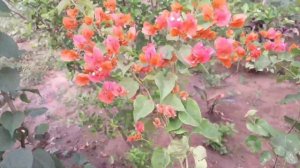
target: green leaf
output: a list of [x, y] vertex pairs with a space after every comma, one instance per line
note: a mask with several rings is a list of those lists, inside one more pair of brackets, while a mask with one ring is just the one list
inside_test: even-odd
[[8, 130], [7, 131], [4, 127], [0, 126], [0, 151], [6, 151], [6, 150], [11, 148], [11, 146], [12, 148], [15, 142], [15, 139], [12, 138]]
[[261, 147], [262, 145], [260, 140], [257, 136], [251, 135], [247, 137], [246, 141], [246, 145], [250, 148], [251, 152], [256, 153], [258, 153], [261, 149]]
[[87, 163], [88, 163], [88, 161], [84, 155], [78, 153], [74, 153], [72, 157], [72, 159], [75, 163], [76, 165], [80, 165], [81, 166]]
[[58, 14], [62, 14], [61, 13], [71, 2], [71, 0], [61, 0], [57, 6], [56, 7], [56, 8], [58, 12]]
[[[18, 71], [15, 69], [10, 68], [6, 67], [0, 70], [0, 90], [4, 91], [5, 92], [10, 92], [15, 91], [19, 89], [20, 80], [20, 76]], [[1, 53], [1, 48], [0, 51]]]
[[182, 103], [181, 99], [175, 94], [169, 94], [162, 102], [162, 104], [169, 105], [170, 105], [177, 111], [185, 111], [185, 108], [183, 104]]
[[140, 119], [145, 117], [151, 113], [154, 110], [155, 106], [153, 101], [149, 99], [145, 96], [141, 95], [139, 95], [136, 99], [133, 104], [134, 108], [133, 115], [135, 123], [136, 122]]
[[170, 132], [176, 130], [177, 130], [182, 126], [182, 122], [177, 118], [173, 119], [171, 118], [169, 121], [168, 125], [166, 127], [167, 131]]
[[51, 155], [52, 159], [53, 160], [55, 164], [55, 168], [65, 168], [65, 167], [61, 161], [54, 155]]
[[271, 63], [271, 62], [268, 56], [268, 52], [264, 52], [260, 58], [255, 62], [255, 68], [258, 70], [262, 70], [268, 67]]
[[56, 168], [55, 165], [55, 164], [50, 154], [45, 151], [42, 149], [35, 149], [37, 150], [33, 151], [33, 164], [32, 168]]
[[30, 115], [32, 117], [36, 117], [41, 115], [45, 113], [45, 111], [46, 113], [48, 109], [44, 107], [40, 108], [36, 108], [25, 110], [25, 114], [26, 116]]
[[6, 157], [4, 159], [2, 163], [1, 161], [0, 167], [3, 168], [32, 168], [33, 162], [33, 156], [31, 150], [27, 149], [16, 149], [18, 150], [14, 150], [8, 153]]
[[284, 96], [286, 97], [279, 102], [282, 104], [287, 104], [296, 102], [300, 100], [300, 92], [295, 94], [290, 94], [286, 96]]
[[120, 82], [120, 86], [121, 85], [125, 88], [127, 92], [127, 96], [128, 98], [132, 98], [136, 93], [139, 88], [139, 84], [134, 80], [131, 78], [125, 78]]
[[[8, 7], [3, 1], [4, 0], [0, 0], [0, 13], [10, 13], [10, 11], [11, 11]], [[1, 41], [1, 40], [0, 39], [0, 41]]]
[[189, 147], [188, 138], [185, 136], [183, 136], [182, 139], [178, 140], [172, 140], [170, 144], [167, 149], [170, 156], [174, 158], [177, 158], [178, 160], [182, 160], [187, 157], [187, 152], [189, 151]]
[[26, 103], [30, 103], [31, 102], [29, 98], [27, 97], [26, 92], [25, 94], [24, 92], [20, 94], [20, 97], [21, 101], [22, 101]]
[[196, 147], [191, 147], [191, 149], [190, 149], [193, 155], [195, 163], [195, 168], [207, 168], [207, 163], [205, 159], [207, 157], [206, 150], [203, 146], [198, 146]]
[[11, 136], [15, 135], [14, 134], [15, 129], [19, 128], [23, 122], [25, 118], [25, 114], [21, 112], [13, 112], [13, 113], [8, 111], [6, 112], [5, 112], [1, 115], [0, 122], [4, 128], [8, 130], [9, 131]]
[[166, 59], [170, 60], [172, 57], [174, 49], [175, 48], [170, 45], [166, 45], [161, 47], [160, 47], [158, 51], [160, 53], [161, 53], [163, 58]]
[[155, 77], [155, 82], [160, 92], [160, 101], [161, 101], [170, 94], [173, 89], [175, 85], [176, 79], [177, 81], [177, 76], [174, 74], [170, 72], [169, 72], [166, 74], [163, 73], [165, 72], [158, 72]]
[[165, 168], [169, 165], [170, 161], [170, 157], [168, 153], [164, 150], [159, 148], [160, 149], [157, 149], [153, 152], [151, 160], [152, 168]]
[[37, 126], [36, 126], [35, 130], [35, 134], [39, 135], [43, 135], [48, 132], [49, 128], [49, 125], [44, 123], [42, 124], [41, 124]]
[[252, 132], [259, 135], [266, 137], [277, 135], [279, 132], [270, 125], [265, 120], [259, 119], [257, 119], [253, 122], [247, 122], [246, 125], [247, 129]]
[[0, 32], [0, 42], [1, 40], [0, 47], [0, 57], [3, 56], [7, 57], [8, 58], [18, 58], [20, 56], [20, 52], [19, 51], [18, 46], [12, 38], [6, 34], [2, 32]]
[[186, 111], [182, 112], [179, 113], [179, 119], [185, 124], [197, 127], [198, 126], [200, 125], [201, 119], [201, 112], [199, 107], [196, 101], [190, 98], [189, 98], [186, 103]]
[[185, 45], [181, 46], [181, 47], [177, 53], [178, 54], [176, 54], [179, 60], [186, 65], [189, 65], [186, 60], [186, 56], [187, 57], [190, 55], [192, 48], [190, 45]]
[[296, 48], [292, 50], [291, 53], [293, 56], [299, 56], [300, 54], [300, 49], [298, 48]]
[[300, 136], [296, 134], [287, 134], [281, 133], [283, 134], [279, 134], [271, 138], [271, 143], [275, 153], [279, 156], [284, 157], [287, 162], [291, 164], [296, 164], [298, 161], [297, 155], [299, 154], [300, 148]]
[[292, 126], [294, 126], [299, 132], [300, 130], [300, 121], [298, 121], [290, 117], [286, 116], [284, 116], [284, 120]]
[[266, 151], [262, 152], [262, 153], [260, 157], [260, 162], [263, 166], [264, 165], [269, 161], [272, 159], [272, 155], [271, 152], [267, 151]]
[[219, 144], [221, 144], [222, 135], [220, 131], [218, 125], [212, 123], [208, 120], [203, 118], [200, 123], [199, 126], [194, 129], [194, 132], [198, 133], [210, 140]]

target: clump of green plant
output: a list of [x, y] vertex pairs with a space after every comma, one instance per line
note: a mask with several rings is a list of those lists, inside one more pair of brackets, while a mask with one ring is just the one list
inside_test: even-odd
[[131, 148], [127, 155], [129, 161], [134, 167], [135, 168], [151, 168], [151, 154], [152, 154], [150, 150], [144, 150], [141, 148]]
[[[275, 158], [274, 167], [276, 167], [279, 159], [283, 160], [285, 164], [287, 163], [291, 165], [295, 165], [299, 163], [299, 159], [298, 158], [300, 154], [300, 137], [299, 133], [293, 133], [294, 126], [292, 126], [290, 130], [286, 133], [282, 131], [276, 129], [271, 126], [268, 122], [261, 118], [256, 114], [257, 110], [251, 110], [247, 112], [246, 116], [247, 120], [247, 124], [246, 125], [249, 131], [253, 132], [253, 135], [248, 136], [246, 140], [246, 144], [252, 152], [260, 155], [260, 161], [263, 166], [270, 161], [274, 156]], [[273, 148], [270, 150], [266, 150], [262, 151], [263, 145], [265, 143], [269, 144]]]

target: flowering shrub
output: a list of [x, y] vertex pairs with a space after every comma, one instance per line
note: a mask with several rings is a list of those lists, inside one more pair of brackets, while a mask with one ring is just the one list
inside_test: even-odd
[[[196, 101], [191, 98], [185, 88], [179, 86], [183, 83], [179, 79], [183, 76], [189, 74], [189, 69], [205, 64], [215, 58], [225, 67], [230, 68], [234, 63], [247, 62], [259, 62], [262, 58], [280, 55], [288, 50], [287, 45], [282, 37], [282, 33], [273, 28], [266, 31], [244, 31], [243, 27], [247, 18], [247, 14], [232, 14], [225, 0], [212, 0], [185, 2], [186, 3], [173, 2], [170, 9], [162, 11], [154, 20], [144, 21], [143, 28], [139, 29], [130, 13], [123, 13], [118, 9], [116, 0], [107, 0], [103, 2], [103, 7], [98, 7], [91, 9], [80, 6], [74, 0], [72, 5], [68, 6], [63, 19], [63, 24], [68, 38], [73, 41], [73, 48], [65, 49], [61, 52], [61, 60], [79, 65], [74, 80], [77, 85], [82, 87], [93, 86], [97, 87], [99, 101], [111, 108], [117, 100], [125, 100], [123, 106], [131, 108], [135, 130], [131, 130], [127, 137], [128, 142], [144, 140], [148, 136], [145, 132], [149, 130], [144, 123], [148, 122], [156, 128], [164, 128], [172, 134], [189, 134], [183, 129], [183, 124], [193, 126], [193, 132], [200, 134], [212, 142], [222, 146], [223, 136], [219, 126], [202, 117], [200, 109]], [[168, 148], [168, 150], [157, 149], [153, 154], [152, 165], [156, 163], [159, 155], [165, 159], [164, 168], [168, 165], [174, 151]], [[183, 145], [186, 150], [180, 151], [186, 154], [194, 150], [186, 145], [187, 137], [183, 136], [180, 142], [175, 142], [170, 144]], [[139, 49], [139, 38], [147, 39], [147, 44]], [[198, 164], [203, 166], [205, 156], [201, 158]], [[183, 163], [186, 157], [178, 158], [174, 157]], [[203, 151], [201, 147], [193, 149]], [[290, 50], [298, 47], [293, 45]], [[123, 111], [121, 106], [118, 111]]]

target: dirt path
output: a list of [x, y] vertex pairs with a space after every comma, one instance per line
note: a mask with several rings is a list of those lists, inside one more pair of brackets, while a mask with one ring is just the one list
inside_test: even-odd
[[[259, 160], [258, 156], [251, 154], [244, 144], [245, 139], [250, 132], [246, 130], [244, 116], [247, 111], [254, 108], [258, 110], [258, 114], [265, 119], [276, 128], [284, 130], [288, 130], [288, 125], [284, 123], [283, 116], [288, 115], [294, 117], [297, 115], [298, 108], [295, 104], [287, 105], [279, 105], [278, 102], [288, 94], [294, 93], [300, 88], [290, 83], [284, 83], [278, 84], [274, 78], [269, 75], [261, 74], [240, 73], [232, 75], [224, 81], [224, 86], [217, 88], [208, 89], [208, 94], [211, 95], [222, 93], [227, 97], [226, 101], [218, 106], [217, 109], [225, 114], [225, 117], [232, 120], [238, 133], [228, 140], [227, 144], [230, 150], [228, 155], [222, 156], [214, 151], [208, 150], [208, 168], [260, 168]], [[78, 102], [76, 99], [79, 89], [68, 80], [64, 72], [50, 72], [45, 77], [44, 82], [35, 87], [41, 91], [42, 99], [36, 96], [32, 96], [33, 100], [32, 105], [46, 107], [49, 109], [46, 115], [33, 119], [28, 120], [27, 123], [33, 129], [36, 124], [43, 123], [51, 123], [50, 133], [51, 137], [49, 141], [51, 143], [46, 147], [49, 151], [60, 154], [66, 161], [66, 166], [71, 167], [70, 157], [72, 153], [77, 151], [83, 154], [98, 168], [108, 168], [113, 167], [120, 168], [125, 167], [118, 163], [129, 149], [125, 142], [120, 138], [109, 140], [103, 135], [91, 133], [87, 128], [80, 128], [76, 123]], [[196, 135], [191, 138], [190, 142], [194, 146], [203, 144], [203, 139]], [[205, 108], [205, 103], [201, 100], [199, 95], [194, 95], [202, 108], [202, 112], [208, 111]], [[191, 82], [192, 85], [201, 85], [200, 77], [194, 76]], [[93, 108], [92, 111], [101, 113], [101, 109]], [[109, 156], [113, 156], [115, 163], [111, 165], [112, 158]], [[195, 93], [192, 86], [190, 86], [190, 92]], [[167, 142], [160, 142], [163, 144]]]

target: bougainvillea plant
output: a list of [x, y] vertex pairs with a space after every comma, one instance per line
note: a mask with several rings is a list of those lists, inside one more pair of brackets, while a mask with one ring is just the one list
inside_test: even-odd
[[[77, 65], [74, 80], [77, 85], [83, 87], [93, 86], [98, 94], [99, 101], [107, 107], [113, 107], [117, 101], [123, 100], [119, 112], [125, 107], [129, 108], [134, 120], [132, 124], [136, 128], [126, 135], [129, 143], [145, 140], [147, 137], [148, 125], [158, 128], [165, 128], [171, 135], [182, 134], [191, 135], [184, 129], [184, 125], [192, 126], [192, 132], [197, 133], [217, 144], [222, 145], [223, 135], [220, 130], [220, 126], [211, 122], [202, 116], [197, 102], [191, 97], [183, 86], [187, 81], [181, 79], [190, 74], [189, 70], [198, 66], [202, 66], [213, 59], [217, 59], [223, 65], [229, 69], [234, 63], [256, 62], [262, 57], [277, 56], [289, 50], [280, 32], [273, 28], [261, 32], [245, 30], [243, 28], [247, 18], [247, 14], [232, 14], [225, 0], [186, 1], [182, 3], [174, 1], [169, 10], [162, 11], [155, 19], [144, 22], [142, 29], [138, 29], [130, 13], [121, 13], [115, 0], [107, 0], [103, 2], [103, 7], [98, 7], [94, 9], [86, 8], [75, 1], [66, 8], [63, 24], [66, 31], [66, 35], [73, 43], [73, 47], [61, 51], [61, 59], [69, 64]], [[152, 164], [156, 165], [157, 159], [164, 158], [163, 168], [167, 166], [172, 158], [172, 150], [158, 149], [153, 153]], [[146, 44], [139, 50], [139, 36], [148, 40]], [[184, 162], [185, 157], [179, 157], [180, 164]], [[202, 154], [198, 164], [203, 166]], [[183, 136], [180, 141], [186, 141], [187, 137]], [[187, 147], [183, 152], [193, 151]], [[293, 44], [292, 49], [298, 47]]]

